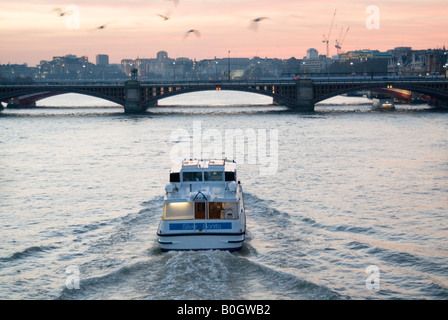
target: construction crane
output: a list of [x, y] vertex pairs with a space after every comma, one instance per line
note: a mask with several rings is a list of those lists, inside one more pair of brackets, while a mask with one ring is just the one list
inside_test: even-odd
[[341, 31], [339, 39], [335, 41], [336, 45], [335, 46], [337, 49], [337, 54], [339, 55], [342, 48], [342, 45], [348, 32], [350, 28], [350, 25], [346, 30], [343, 36], [342, 37], [343, 30], [344, 28], [341, 29]]
[[327, 59], [329, 56], [329, 42], [330, 36], [333, 26], [335, 18], [336, 12], [336, 10], [335, 9], [332, 21], [330, 25], [330, 30], [329, 28], [328, 36], [323, 35], [324, 37], [323, 43], [326, 43], [326, 53]]

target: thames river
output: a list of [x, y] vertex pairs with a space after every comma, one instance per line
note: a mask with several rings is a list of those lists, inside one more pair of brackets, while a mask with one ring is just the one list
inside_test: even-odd
[[[222, 299], [448, 299], [448, 112], [431, 111], [426, 105], [397, 105], [397, 110], [388, 112], [372, 111], [367, 98], [336, 97], [317, 107], [315, 113], [294, 113], [281, 106], [274, 106], [264, 97], [220, 91], [179, 96], [165, 101], [144, 115], [123, 115], [123, 109], [110, 104], [72, 95], [48, 99], [35, 109], [6, 109], [0, 113], [0, 299]], [[172, 136], [180, 129], [193, 135], [200, 126], [203, 149], [207, 144], [207, 131], [223, 135], [229, 130], [262, 133], [269, 157], [249, 156], [250, 148], [245, 147], [246, 157], [238, 161], [239, 175], [245, 194], [248, 234], [243, 249], [234, 253], [215, 251], [162, 253], [158, 247], [156, 232], [162, 212], [162, 202], [175, 149], [180, 143]]]

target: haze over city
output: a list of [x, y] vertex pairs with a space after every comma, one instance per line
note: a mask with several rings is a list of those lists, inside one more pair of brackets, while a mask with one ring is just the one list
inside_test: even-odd
[[[35, 65], [42, 60], [70, 53], [81, 56], [88, 56], [92, 61], [98, 53], [109, 54], [111, 63], [119, 63], [124, 58], [153, 58], [159, 50], [167, 50], [173, 58], [186, 57], [193, 59], [202, 59], [231, 56], [236, 57], [275, 57], [280, 58], [303, 57], [308, 48], [315, 48], [324, 55], [326, 51], [325, 39], [329, 35], [329, 56], [336, 55], [335, 42], [347, 31], [341, 51], [368, 49], [387, 50], [397, 46], [409, 46], [415, 49], [441, 48], [445, 45], [448, 9], [445, 0], [415, 1], [340, 1], [244, 0], [213, 1], [197, 0], [176, 0], [88, 1], [84, 0], [56, 1], [39, 0], [23, 1], [2, 0], [0, 7], [0, 37], [2, 44], [0, 55], [0, 64], [12, 63]], [[376, 18], [375, 27], [369, 28], [367, 23]], [[369, 11], [372, 6], [377, 12]]]

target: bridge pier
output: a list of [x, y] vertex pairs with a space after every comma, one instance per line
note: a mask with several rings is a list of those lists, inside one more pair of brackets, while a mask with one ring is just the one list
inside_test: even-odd
[[273, 100], [273, 104], [276, 105], [281, 105], [283, 104], [283, 100], [282, 100], [279, 98], [274, 97]]
[[130, 80], [125, 82], [125, 106], [124, 104], [125, 113], [130, 114], [142, 113], [146, 111], [142, 104], [141, 95], [141, 89], [140, 82], [134, 80]]
[[147, 108], [151, 108], [159, 106], [158, 105], [158, 100], [152, 100], [147, 106]]
[[448, 100], [436, 100], [430, 103], [430, 105], [436, 109], [439, 109], [448, 110]]
[[292, 110], [302, 112], [314, 112], [314, 82], [310, 79], [298, 79], [296, 86], [296, 100], [294, 104], [289, 106]]

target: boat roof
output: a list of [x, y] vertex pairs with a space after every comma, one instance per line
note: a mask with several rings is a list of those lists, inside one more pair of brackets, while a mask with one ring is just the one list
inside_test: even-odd
[[171, 172], [190, 171], [196, 171], [199, 169], [209, 169], [219, 171], [225, 171], [227, 172], [232, 171], [232, 172], [236, 170], [236, 165], [235, 161], [224, 159], [199, 160], [196, 159], [186, 160], [182, 161], [182, 163], [174, 165], [171, 169]]

